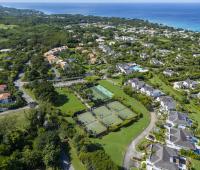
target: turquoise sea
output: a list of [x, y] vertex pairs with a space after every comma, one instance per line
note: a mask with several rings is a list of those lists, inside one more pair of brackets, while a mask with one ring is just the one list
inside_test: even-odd
[[132, 4], [126, 3], [85, 3], [0, 3], [0, 5], [9, 7], [13, 7], [23, 9], [32, 9], [39, 10], [47, 14], [75, 14], [92, 15], [99, 16], [114, 17], [131, 18], [135, 18], [147, 20], [158, 23], [179, 28], [187, 29], [195, 31], [200, 31], [200, 3], [198, 4], [190, 3], [184, 4], [176, 3], [178, 4], [163, 3], [157, 4], [159, 3], [130, 3]]

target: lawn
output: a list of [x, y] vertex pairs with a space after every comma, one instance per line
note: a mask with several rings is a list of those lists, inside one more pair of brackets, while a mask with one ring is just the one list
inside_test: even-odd
[[109, 82], [105, 80], [103, 80], [99, 82], [99, 83], [106, 88], [112, 92], [116, 95], [125, 98], [126, 102], [134, 107], [135, 105], [135, 110], [139, 112], [139, 113], [143, 113], [143, 118], [142, 118], [138, 121], [127, 127], [122, 127], [119, 131], [115, 132], [112, 132], [105, 136], [100, 139], [94, 139], [94, 141], [101, 144], [104, 148], [107, 153], [117, 165], [121, 166], [123, 162], [124, 155], [127, 147], [135, 137], [139, 135], [148, 125], [150, 120], [149, 119], [149, 114], [147, 110], [141, 103], [125, 94], [122, 89], [118, 86], [114, 86]]
[[13, 111], [9, 113], [11, 114], [1, 115], [0, 113], [0, 121], [5, 120], [3, 119], [7, 119], [11, 120], [11, 119], [15, 121], [17, 127], [22, 128], [23, 128], [27, 125], [26, 120], [25, 114], [28, 113], [29, 109], [25, 109], [22, 111]]
[[192, 168], [194, 168], [194, 170], [198, 170], [200, 166], [200, 161], [192, 159], [191, 161], [192, 165]]
[[71, 116], [76, 112], [83, 110], [87, 109], [85, 108], [87, 107], [83, 104], [81, 102], [75, 95], [74, 93], [67, 88], [58, 88], [56, 89], [59, 94], [59, 98], [57, 102], [56, 101], [56, 105], [63, 113], [67, 113], [66, 114]]
[[173, 97], [174, 96], [180, 101], [182, 101], [183, 97], [180, 92], [176, 90], [171, 86], [167, 85], [156, 75], [154, 75], [152, 79], [151, 77], [150, 81], [149, 79], [150, 83], [154, 84], [152, 85], [157, 85], [161, 88], [159, 89], [164, 91], [162, 92], [169, 93], [169, 95]]
[[105, 136], [101, 139], [94, 139], [94, 141], [101, 144], [104, 148], [106, 152], [112, 159], [117, 165], [121, 166], [123, 162], [124, 155], [127, 147], [135, 137], [136, 137], [148, 126], [149, 122], [149, 116], [148, 114], [144, 114], [144, 117], [142, 118], [137, 122], [127, 127], [122, 127], [119, 131], [115, 132], [112, 132]]
[[18, 26], [14, 25], [10, 25], [0, 24], [0, 29], [12, 29]]
[[75, 170], [86, 170], [86, 169], [80, 160], [77, 155], [76, 149], [73, 147], [71, 141], [70, 144], [70, 149], [71, 147], [70, 152], [71, 162]]

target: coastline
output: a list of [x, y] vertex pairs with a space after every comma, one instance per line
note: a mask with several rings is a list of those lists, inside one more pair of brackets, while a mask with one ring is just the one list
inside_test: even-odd
[[[45, 3], [41, 2], [37, 3], [33, 3], [27, 2], [29, 3], [0, 3], [4, 7], [9, 7], [19, 9], [26, 9], [37, 10], [42, 12], [48, 15], [55, 14], [80, 14], [86, 16], [90, 15], [94, 16], [105, 17], [113, 17], [130, 19], [136, 19], [148, 21], [152, 23], [175, 28], [176, 29], [182, 29], [195, 32], [200, 32], [200, 23], [199, 19], [200, 15], [200, 3]], [[169, 11], [168, 13], [165, 11]]]

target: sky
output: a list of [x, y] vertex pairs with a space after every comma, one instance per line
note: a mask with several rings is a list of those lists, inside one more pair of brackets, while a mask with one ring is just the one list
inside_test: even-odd
[[0, 4], [2, 2], [30, 2], [28, 3], [37, 2], [57, 2], [55, 3], [62, 2], [66, 2], [67, 4], [67, 2], [71, 3], [69, 2], [78, 3], [101, 3], [99, 2], [103, 3], [107, 2], [108, 3], [127, 3], [125, 2], [130, 3], [153, 3], [151, 2], [158, 3], [200, 3], [200, 0], [0, 0]]

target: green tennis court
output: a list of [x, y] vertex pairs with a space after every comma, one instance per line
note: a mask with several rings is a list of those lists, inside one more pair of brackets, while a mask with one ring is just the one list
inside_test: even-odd
[[113, 93], [112, 93], [102, 86], [100, 85], [90, 88], [92, 90], [93, 94], [93, 98], [94, 100], [98, 100], [98, 99], [106, 101], [107, 100], [111, 99], [113, 97]]
[[93, 112], [97, 118], [101, 119], [112, 114], [111, 109], [110, 111], [107, 107], [103, 106], [100, 106], [102, 107], [99, 107], [93, 110]]
[[118, 112], [117, 113], [120, 118], [124, 120], [128, 120], [133, 118], [137, 115], [128, 108], [126, 108]]
[[91, 112], [86, 112], [77, 116], [79, 122], [84, 123], [82, 124], [86, 125], [90, 123], [95, 121], [96, 119], [92, 114]]
[[124, 120], [128, 120], [135, 117], [137, 115], [128, 108], [119, 102], [117, 101], [115, 101], [107, 104], [108, 108], [111, 108], [109, 109], [114, 110], [119, 117]]
[[87, 125], [86, 126], [86, 130], [90, 133], [94, 135], [100, 135], [101, 134], [107, 130], [107, 128], [98, 121], [95, 121]]
[[122, 105], [120, 102], [116, 101], [109, 103], [106, 105], [111, 109], [117, 111], [117, 112], [122, 110], [127, 108], [125, 107], [127, 106]]
[[112, 115], [105, 117], [102, 119], [102, 123], [106, 125], [107, 127], [111, 127], [119, 125], [123, 122], [119, 117], [113, 114]]

